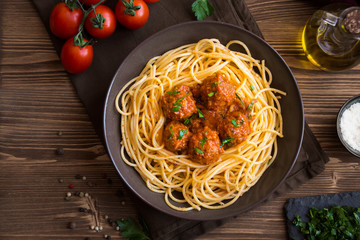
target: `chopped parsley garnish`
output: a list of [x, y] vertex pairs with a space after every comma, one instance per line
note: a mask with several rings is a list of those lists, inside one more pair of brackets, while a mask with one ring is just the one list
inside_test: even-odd
[[251, 110], [255, 102], [253, 99], [249, 104], [246, 110]]
[[185, 125], [189, 125], [191, 123], [191, 119], [195, 116], [193, 114], [192, 116], [186, 119], [185, 119], [184, 123]]
[[173, 136], [173, 128], [174, 127], [170, 126], [170, 135], [168, 139], [171, 139]]
[[200, 140], [201, 147], [203, 148], [203, 147], [206, 142], [208, 138], [205, 136], [204, 138]]
[[232, 119], [231, 121], [233, 125], [237, 128], [240, 128], [239, 124], [236, 122], [236, 119]]
[[207, 95], [210, 97], [214, 96], [217, 91], [213, 91], [215, 92], [211, 92]]
[[204, 116], [202, 112], [198, 107], [197, 109], [199, 116], [199, 118], [204, 118]]
[[221, 84], [221, 82], [216, 82], [212, 83], [211, 87], [215, 87]]
[[175, 96], [173, 95], [175, 95], [179, 93], [180, 93], [180, 91], [176, 91], [172, 92], [168, 91], [170, 92], [166, 92], [167, 94]]
[[231, 144], [231, 142], [235, 139], [228, 136], [225, 140], [223, 140], [220, 146], [221, 147], [222, 147], [226, 144]]
[[195, 147], [194, 149], [197, 153], [201, 154], [205, 153], [203, 151], [198, 148]]
[[174, 112], [179, 112], [179, 107], [181, 106], [175, 106], [177, 107], [173, 107], [172, 110]]
[[250, 89], [251, 91], [255, 90], [255, 87], [252, 85], [250, 85]]
[[177, 112], [179, 111], [179, 107], [183, 106], [182, 105], [180, 102], [186, 98], [190, 93], [188, 92], [185, 96], [178, 99], [177, 99], [175, 103], [173, 103], [174, 107], [173, 106], [172, 111]]
[[181, 129], [179, 133], [179, 135], [178, 139], [181, 140], [184, 134], [186, 134], [188, 130], [186, 129]]
[[243, 107], [245, 108], [245, 104], [241, 98], [236, 92], [235, 94], [238, 99], [239, 99], [242, 106]]
[[332, 207], [329, 209], [327, 208], [319, 209], [312, 207], [310, 207], [308, 215], [309, 219], [309, 222], [304, 223], [299, 216], [295, 216], [292, 222], [295, 226], [300, 227], [300, 231], [304, 234], [306, 240], [307, 239], [327, 240], [330, 239], [360, 239], [360, 216], [359, 218], [360, 209], [347, 206], [342, 207], [337, 205]]

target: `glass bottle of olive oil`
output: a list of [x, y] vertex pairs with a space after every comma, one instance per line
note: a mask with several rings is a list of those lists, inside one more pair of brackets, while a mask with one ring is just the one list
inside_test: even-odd
[[331, 71], [339, 71], [351, 68], [358, 64], [360, 60], [360, 7], [344, 7], [344, 5], [338, 5], [334, 4], [315, 12], [307, 22], [304, 28], [302, 38], [302, 45], [305, 53], [310, 62], [324, 70]]

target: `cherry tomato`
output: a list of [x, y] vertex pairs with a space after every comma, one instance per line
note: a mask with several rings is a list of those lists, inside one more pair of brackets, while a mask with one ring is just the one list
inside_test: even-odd
[[108, 7], [104, 5], [100, 5], [95, 8], [95, 12], [93, 11], [90, 12], [85, 21], [85, 28], [88, 32], [90, 34], [94, 37], [97, 38], [104, 38], [108, 37], [113, 34], [116, 28], [116, 20], [115, 13]]
[[160, 0], [144, 0], [145, 2], [150, 3], [158, 2]]
[[86, 6], [89, 6], [97, 4], [100, 0], [80, 0], [80, 2]]
[[137, 29], [141, 27], [147, 22], [149, 15], [149, 10], [147, 4], [142, 0], [119, 0], [115, 8], [116, 17], [120, 24], [130, 29]]
[[[74, 44], [74, 36], [66, 41], [62, 48], [60, 57], [61, 61], [62, 64], [66, 71], [73, 74], [78, 74], [83, 72], [87, 70], [90, 66], [92, 62], [93, 58], [93, 49], [92, 45], [89, 44], [82, 47]], [[85, 39], [82, 39], [83, 44], [89, 41]]]
[[79, 26], [83, 18], [84, 14], [77, 4], [68, 2], [67, 4], [63, 3], [58, 3], [53, 9], [50, 16], [49, 22], [52, 33], [56, 36], [63, 39], [67, 39], [77, 34]]

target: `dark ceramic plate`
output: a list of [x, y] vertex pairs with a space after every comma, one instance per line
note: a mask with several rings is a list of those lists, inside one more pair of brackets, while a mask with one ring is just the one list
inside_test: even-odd
[[[195, 220], [212, 220], [237, 215], [258, 205], [269, 197], [285, 179], [296, 161], [302, 141], [304, 124], [303, 105], [297, 83], [288, 66], [276, 51], [260, 38], [253, 34], [237, 26], [216, 22], [206, 22], [189, 22], [173, 26], [157, 33], [138, 45], [121, 64], [115, 76], [109, 89], [105, 105], [104, 118], [104, 131], [108, 152], [119, 174], [134, 193], [144, 201], [155, 208], [166, 213], [177, 217]], [[149, 190], [140, 176], [135, 170], [124, 163], [120, 156], [120, 145], [121, 137], [119, 125], [120, 117], [114, 106], [115, 97], [124, 84], [139, 74], [149, 59], [179, 46], [196, 42], [204, 38], [217, 38], [223, 44], [235, 39], [243, 41], [249, 48], [253, 56], [257, 59], [265, 59], [267, 67], [272, 71], [273, 79], [272, 86], [288, 93], [280, 100], [284, 124], [284, 138], [278, 140], [278, 155], [276, 160], [255, 185], [232, 205], [226, 208], [218, 210], [203, 209], [199, 211], [180, 212], [172, 209], [166, 205], [163, 194], [155, 193]]]

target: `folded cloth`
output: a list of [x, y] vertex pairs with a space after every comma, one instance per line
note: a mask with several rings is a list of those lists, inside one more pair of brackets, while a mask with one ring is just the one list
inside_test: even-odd
[[[76, 75], [68, 74], [99, 135], [103, 139], [102, 120], [105, 97], [109, 86], [118, 67], [128, 54], [140, 43], [151, 35], [165, 28], [178, 23], [196, 20], [191, 8], [193, 0], [172, 1], [168, 0], [161, 0], [158, 2], [149, 4], [150, 15], [147, 23], [142, 28], [135, 30], [129, 30], [119, 25], [111, 37], [99, 40], [94, 46], [94, 59], [92, 65], [86, 72]], [[138, 205], [139, 212], [147, 223], [149, 227], [152, 239], [192, 239], [224, 223], [230, 219], [214, 221], [193, 221], [175, 218], [155, 210], [139, 200]], [[303, 146], [293, 170], [284, 184], [274, 195], [275, 196], [295, 188], [321, 172], [328, 159], [313, 135], [310, 129], [306, 124]], [[220, 21], [240, 26], [262, 37], [261, 33], [253, 17], [247, 7], [244, 0], [209, 0], [215, 9], [214, 14], [205, 20]], [[49, 26], [49, 17], [52, 9], [59, 0], [32, 0], [37, 9], [42, 20], [50, 35], [56, 50], [59, 54], [64, 41], [52, 36]], [[114, 9], [117, 0], [107, 0], [105, 4]]]

